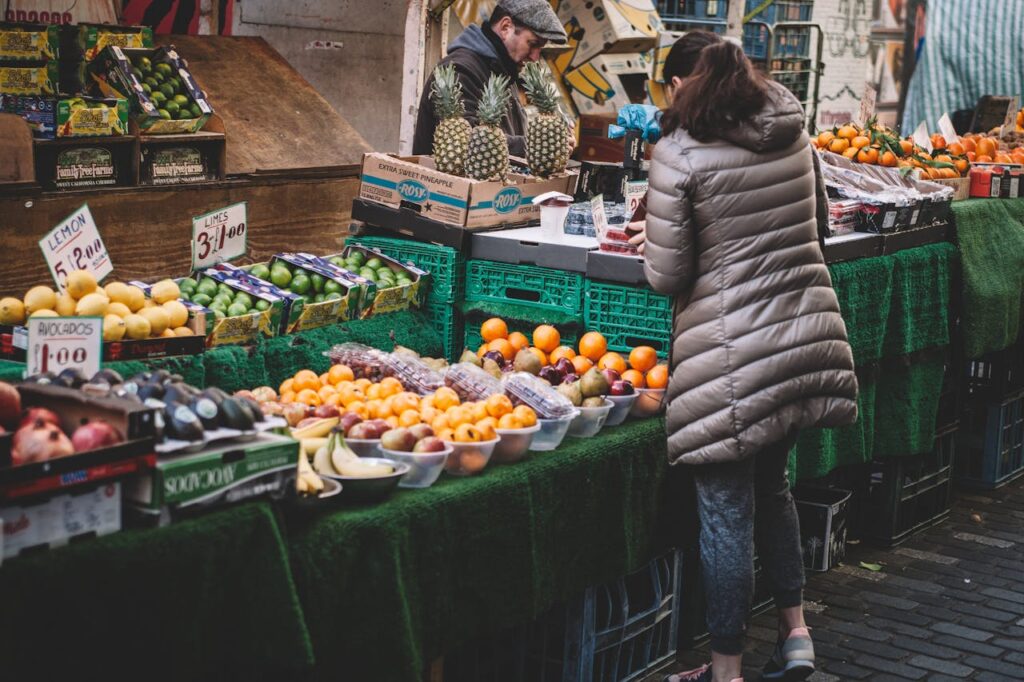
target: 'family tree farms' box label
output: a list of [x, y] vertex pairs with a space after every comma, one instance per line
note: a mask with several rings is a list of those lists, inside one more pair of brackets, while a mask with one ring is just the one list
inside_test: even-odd
[[153, 150], [148, 153], [153, 185], [166, 185], [205, 181], [207, 177], [207, 168], [204, 162], [203, 156], [199, 150], [191, 147], [175, 147]]
[[55, 183], [58, 188], [71, 188], [95, 186], [104, 186], [116, 184], [116, 174], [112, 152], [104, 148], [85, 147], [65, 150], [58, 154], [56, 165]]

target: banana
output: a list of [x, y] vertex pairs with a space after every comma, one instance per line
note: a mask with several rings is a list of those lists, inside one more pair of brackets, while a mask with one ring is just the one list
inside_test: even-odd
[[393, 468], [387, 465], [366, 463], [358, 461], [345, 461], [339, 469], [339, 473], [344, 476], [355, 478], [375, 478], [389, 474], [393, 472]]
[[300, 429], [293, 429], [291, 434], [294, 439], [300, 440], [311, 438], [321, 438], [326, 437], [339, 422], [340, 417], [331, 417], [322, 419]]
[[300, 452], [298, 464], [298, 474], [296, 484], [298, 493], [319, 493], [324, 489], [324, 485], [321, 479], [313, 470], [305, 454]]
[[321, 437], [317, 438], [305, 438], [300, 441], [301, 445], [300, 446], [301, 451], [308, 457], [314, 455], [317, 450], [327, 444], [328, 438], [326, 437]]

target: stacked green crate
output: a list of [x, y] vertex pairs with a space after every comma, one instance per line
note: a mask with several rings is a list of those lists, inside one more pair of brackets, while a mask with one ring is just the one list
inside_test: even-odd
[[666, 357], [670, 347], [672, 316], [672, 305], [671, 298], [644, 287], [637, 287], [587, 280], [584, 301], [584, 316], [585, 328], [589, 331], [599, 331], [607, 340], [609, 350], [627, 353], [636, 346], [645, 345], [653, 347], [661, 357]]

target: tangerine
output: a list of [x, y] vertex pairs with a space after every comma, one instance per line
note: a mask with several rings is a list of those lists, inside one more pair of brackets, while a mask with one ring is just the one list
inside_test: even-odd
[[851, 140], [859, 135], [857, 128], [851, 125], [847, 125], [840, 127], [836, 134], [837, 137]]
[[327, 373], [329, 382], [334, 386], [343, 381], [354, 381], [354, 373], [348, 366], [341, 364], [336, 364], [331, 367]]
[[324, 401], [323, 404], [337, 407], [340, 403], [340, 396], [336, 393], [329, 395]]
[[498, 339], [507, 339], [509, 333], [507, 325], [505, 321], [499, 318], [490, 318], [481, 325], [481, 336], [485, 342], [489, 343]]
[[556, 349], [561, 343], [561, 339], [560, 334], [556, 328], [550, 325], [540, 325], [533, 331], [533, 345], [545, 353], [550, 353]]
[[307, 369], [298, 371], [293, 378], [292, 390], [299, 392], [307, 389], [315, 391], [321, 387], [321, 383], [317, 374], [310, 370]]
[[621, 374], [627, 370], [627, 366], [626, 362], [618, 352], [608, 352], [601, 357], [597, 364], [598, 369], [602, 370], [607, 369], [612, 369]]
[[445, 414], [451, 427], [455, 428], [473, 422], [472, 413], [466, 408], [459, 406], [455, 406], [448, 409]]
[[578, 345], [580, 354], [585, 357], [594, 362], [598, 362], [607, 351], [607, 342], [604, 336], [598, 332], [587, 332], [580, 340]]
[[487, 343], [488, 351], [497, 351], [503, 356], [506, 361], [513, 360], [516, 350], [508, 340], [504, 338], [499, 338]]
[[498, 426], [498, 420], [492, 417], [487, 417], [480, 420], [474, 425], [480, 430], [483, 441], [488, 441], [496, 439], [497, 437], [495, 430]]
[[369, 379], [361, 378], [354, 381], [353, 384], [360, 389], [363, 393], [373, 384]]
[[998, 149], [997, 145], [991, 138], [983, 137], [977, 141], [977, 148], [976, 150], [979, 157], [986, 156], [992, 158], [994, 157]]
[[936, 133], [931, 136], [931, 144], [934, 150], [941, 150], [946, 149], [947, 143], [944, 137], [940, 134]]
[[435, 430], [437, 437], [443, 441], [448, 442], [454, 442], [454, 430], [450, 428], [445, 428], [440, 431]]
[[850, 140], [843, 138], [834, 138], [828, 145], [828, 150], [834, 153], [841, 154], [850, 148]]
[[522, 423], [524, 427], [533, 427], [537, 422], [537, 416], [535, 411], [527, 405], [518, 405], [513, 411], [513, 415]]
[[380, 400], [384, 398], [382, 391], [382, 388], [380, 384], [374, 384], [369, 387], [366, 391], [366, 397], [370, 400]]
[[981, 163], [992, 163], [993, 159], [991, 156], [983, 154], [979, 154], [973, 159], [971, 159], [972, 162]]
[[854, 147], [850, 147], [843, 152], [843, 156], [847, 158], [852, 160], [856, 158], [860, 150]]
[[965, 149], [964, 145], [960, 142], [953, 142], [948, 145], [946, 149], [949, 154], [956, 156], [961, 156], [965, 153]]
[[483, 435], [480, 430], [476, 425], [469, 423], [463, 423], [456, 427], [454, 434], [454, 440], [457, 442], [481, 442], [483, 439]]
[[912, 154], [914, 150], [914, 144], [911, 140], [907, 139], [902, 139], [898, 142], [904, 156]]
[[479, 421], [488, 417], [489, 416], [485, 402], [475, 402], [464, 405], [469, 409], [473, 421]]
[[961, 142], [964, 152], [962, 153], [973, 152], [977, 152], [977, 145], [975, 140], [971, 137], [964, 137]]
[[817, 137], [817, 143], [819, 147], [825, 147], [836, 138], [835, 134], [830, 131], [822, 131]]
[[295, 398], [297, 402], [300, 402], [310, 406], [319, 406], [322, 402], [322, 401], [316, 390], [307, 388], [298, 391]]
[[645, 372], [654, 367], [657, 363], [657, 354], [654, 348], [649, 346], [639, 346], [632, 349], [629, 355], [629, 364], [631, 368], [640, 372]]
[[559, 359], [565, 358], [571, 360], [576, 357], [576, 353], [570, 346], [559, 346], [552, 351], [549, 355], [549, 360], [550, 364], [554, 364], [558, 362]]
[[419, 412], [414, 409], [408, 409], [400, 413], [398, 420], [400, 426], [409, 427], [421, 423], [421, 418]]
[[278, 391], [279, 395], [282, 395], [286, 393], [293, 393], [294, 379], [290, 377], [280, 384]]
[[415, 393], [407, 392], [403, 392], [391, 398], [392, 402], [391, 406], [393, 414], [400, 415], [409, 410], [414, 410], [418, 411], [419, 407], [419, 398]]
[[526, 335], [517, 331], [509, 334], [508, 339], [509, 343], [512, 345], [516, 352], [526, 348], [530, 345], [530, 342]]
[[648, 388], [655, 389], [663, 389], [667, 387], [669, 376], [668, 367], [664, 364], [658, 364], [647, 373], [645, 379]]
[[457, 393], [450, 387], [444, 386], [437, 389], [434, 394], [433, 405], [439, 410], [444, 411], [453, 406], [459, 405], [461, 401]]
[[893, 152], [886, 150], [881, 156], [879, 160], [879, 164], [886, 167], [895, 167], [899, 164], [896, 156]]
[[525, 428], [524, 424], [513, 414], [506, 414], [499, 419], [498, 424], [498, 428], [505, 430], [506, 429], [512, 430]]
[[327, 385], [329, 384], [328, 377], [328, 373], [326, 372], [322, 374], [318, 376], [318, 378], [321, 384], [321, 386]]
[[440, 414], [430, 421], [431, 428], [438, 434], [445, 430], [451, 429], [451, 425], [446, 415], [444, 414]]
[[856, 136], [851, 142], [851, 146], [860, 149], [866, 147], [870, 145], [870, 138], [863, 136]]
[[486, 411], [488, 415], [495, 418], [499, 418], [514, 411], [514, 407], [510, 399], [505, 394], [493, 394], [486, 399]]
[[636, 369], [630, 369], [622, 373], [621, 378], [633, 385], [634, 388], [646, 388], [645, 375]]
[[317, 393], [322, 403], [326, 402], [329, 397], [337, 394], [336, 389], [332, 386], [328, 384], [322, 387]]
[[404, 390], [404, 386], [402, 385], [401, 381], [394, 377], [386, 377], [380, 381], [379, 385], [381, 386], [381, 396], [384, 398], [396, 395]]
[[856, 158], [857, 162], [867, 164], [876, 164], [879, 159], [879, 154], [878, 149], [871, 147], [863, 147], [858, 152]]
[[358, 400], [346, 405], [346, 410], [350, 412], [354, 412], [364, 420], [369, 419], [369, 412], [366, 403]]
[[423, 423], [431, 424], [436, 417], [443, 414], [435, 408], [430, 406], [423, 406], [421, 403], [420, 414], [420, 418]]

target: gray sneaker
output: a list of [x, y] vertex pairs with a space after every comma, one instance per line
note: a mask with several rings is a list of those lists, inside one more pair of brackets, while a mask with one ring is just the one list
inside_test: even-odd
[[799, 682], [809, 677], [815, 670], [815, 655], [812, 641], [806, 629], [802, 628], [796, 630], [783, 642], [777, 644], [771, 659], [766, 663], [762, 671], [762, 678], [766, 680], [782, 680], [786, 682]]

